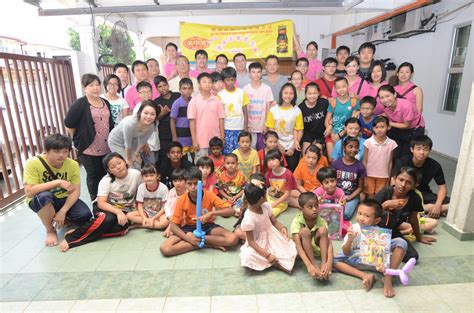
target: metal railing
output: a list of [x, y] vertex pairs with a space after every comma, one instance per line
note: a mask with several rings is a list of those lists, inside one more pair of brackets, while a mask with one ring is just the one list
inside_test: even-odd
[[114, 74], [113, 67], [113, 65], [107, 64], [99, 64], [99, 76], [101, 80], [102, 81], [103, 81], [105, 77], [109, 74]]
[[0, 210], [24, 195], [23, 178], [24, 163], [29, 158], [44, 151], [44, 137], [56, 132], [67, 134], [63, 121], [69, 107], [76, 98], [72, 66], [70, 61], [34, 57], [22, 55], [0, 53], [0, 168], [1, 172], [0, 179]]

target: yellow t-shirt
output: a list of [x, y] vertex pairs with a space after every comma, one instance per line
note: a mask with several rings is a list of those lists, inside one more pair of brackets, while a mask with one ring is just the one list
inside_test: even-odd
[[[66, 159], [62, 167], [58, 169], [54, 167], [43, 157], [43, 158], [57, 177], [50, 177], [50, 175], [40, 160], [36, 157], [32, 157], [26, 161], [24, 168], [23, 181], [25, 185], [35, 185], [44, 183], [58, 179], [66, 180], [67, 181], [74, 185], [80, 184], [80, 171], [79, 164], [75, 161], [69, 158]], [[68, 196], [68, 192], [60, 187], [49, 190], [58, 198], [64, 198]], [[27, 197], [26, 200], [28, 204], [32, 199]]]
[[244, 174], [246, 181], [250, 181], [250, 177], [253, 171], [253, 167], [255, 166], [259, 166], [260, 162], [258, 154], [256, 150], [252, 149], [251, 150], [250, 154], [247, 159], [244, 159], [239, 150], [240, 149], [236, 149], [232, 152], [237, 155], [238, 159], [238, 169]]
[[226, 89], [224, 89], [217, 94], [221, 100], [223, 104], [225, 113], [224, 126], [225, 130], [244, 130], [244, 107], [248, 105], [250, 102], [249, 98], [246, 92], [239, 88], [236, 88], [233, 92]]
[[303, 130], [304, 128], [303, 116], [301, 110], [297, 106], [293, 107], [288, 107], [284, 108], [280, 106], [273, 106], [270, 110], [267, 116], [266, 125], [268, 128], [275, 129], [279, 137], [279, 141], [282, 146], [287, 150], [293, 146], [294, 138], [293, 130]]

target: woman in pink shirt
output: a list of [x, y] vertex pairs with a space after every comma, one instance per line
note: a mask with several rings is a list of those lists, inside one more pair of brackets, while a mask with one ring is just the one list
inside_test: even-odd
[[386, 77], [386, 72], [385, 65], [381, 60], [377, 60], [371, 63], [373, 64], [369, 67], [367, 81], [370, 87], [369, 93], [368, 95], [373, 97], [376, 99], [377, 103], [374, 111], [374, 115], [380, 115], [384, 112], [384, 107], [377, 96], [379, 87], [389, 84], [385, 81]]
[[164, 74], [168, 81], [175, 77], [177, 74], [175, 70], [176, 66], [176, 61], [178, 56], [178, 50], [177, 46], [173, 43], [169, 42], [165, 47], [166, 58], [164, 66]]
[[389, 120], [391, 128], [389, 132], [389, 137], [396, 141], [399, 147], [399, 152], [394, 156], [395, 160], [399, 157], [410, 153], [410, 139], [416, 136], [424, 134], [425, 126], [425, 122], [423, 117], [414, 104], [405, 99], [399, 98], [393, 86], [389, 85], [384, 85], [379, 88], [378, 95], [382, 104], [384, 105], [384, 112]]
[[306, 49], [306, 53], [302, 50], [301, 45], [299, 41], [299, 36], [295, 33], [294, 39], [293, 41], [295, 46], [295, 50], [297, 53], [298, 58], [304, 57], [308, 59], [309, 63], [308, 70], [306, 74], [306, 79], [310, 81], [314, 82], [321, 77], [322, 67], [322, 62], [317, 58], [318, 52], [318, 45], [315, 41], [311, 41], [307, 44]]
[[395, 90], [399, 97], [406, 99], [416, 105], [417, 109], [421, 114], [423, 111], [423, 90], [412, 82], [411, 81], [414, 72], [414, 68], [412, 64], [408, 62], [404, 62], [397, 68], [398, 85], [395, 86]]
[[[360, 62], [357, 56], [351, 56], [346, 59], [345, 63], [345, 67], [347, 75], [345, 76], [348, 82], [349, 86], [349, 97], [355, 97], [361, 99], [366, 96], [370, 94], [370, 86], [368, 82], [362, 79], [359, 75], [359, 68]], [[335, 88], [334, 88], [331, 94], [333, 98], [338, 97]]]

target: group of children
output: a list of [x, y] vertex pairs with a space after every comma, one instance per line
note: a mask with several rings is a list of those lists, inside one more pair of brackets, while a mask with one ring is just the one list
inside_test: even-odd
[[[169, 100], [169, 129], [172, 137], [159, 161], [159, 169], [153, 164], [145, 164], [142, 169], [143, 182], [136, 193], [136, 209], [125, 214], [127, 221], [146, 228], [163, 229], [168, 239], [159, 247], [162, 255], [171, 256], [198, 249], [201, 240], [193, 235], [196, 224], [197, 181], [203, 182], [201, 220], [207, 247], [225, 250], [243, 240], [240, 257], [242, 266], [261, 271], [272, 266], [291, 273], [297, 255], [301, 258], [311, 277], [321, 280], [329, 279], [334, 269], [361, 279], [365, 288], [371, 289], [375, 276], [360, 270], [360, 230], [362, 226], [381, 226], [392, 230], [391, 257], [390, 268], [396, 268], [410, 257], [418, 257], [416, 250], [405, 236], [410, 233], [416, 241], [429, 244], [435, 239], [421, 235], [425, 232], [432, 232], [437, 222], [429, 217], [419, 217], [424, 210], [436, 219], [447, 211], [446, 187], [441, 167], [433, 167], [434, 160], [428, 157], [432, 147], [431, 139], [424, 135], [410, 137], [412, 156], [402, 159], [394, 157], [398, 142], [389, 136], [389, 129], [398, 125], [386, 116], [381, 94], [392, 92], [385, 80], [385, 68], [381, 62], [373, 60], [375, 46], [365, 43], [359, 50], [359, 57], [348, 56], [349, 48], [338, 47], [336, 58], [324, 59], [315, 77], [308, 77], [308, 69], [314, 67], [314, 59], [299, 57], [290, 81], [283, 84], [277, 98], [262, 80], [263, 66], [258, 62], [250, 63], [248, 70], [249, 83], [242, 87], [238, 81], [239, 73], [232, 67], [222, 67], [219, 72], [201, 71], [197, 73], [197, 87], [189, 77], [179, 80], [179, 95], [169, 90], [167, 79], [161, 76], [155, 77], [156, 87], [164, 98]], [[328, 203], [343, 206], [344, 236], [341, 254], [334, 253], [327, 225], [319, 214], [319, 205]], [[397, 93], [402, 93], [422, 114], [422, 90], [409, 82], [414, 68], [405, 62], [399, 69]], [[148, 81], [137, 83], [136, 90], [142, 102], [150, 99], [153, 89]], [[290, 206], [297, 209], [289, 230], [276, 218]], [[232, 232], [214, 222], [219, 217], [239, 217]], [[384, 275], [384, 294], [388, 297], [394, 296], [391, 276]], [[440, 195], [433, 194], [427, 185], [433, 177], [440, 187]], [[314, 56], [315, 43], [307, 46], [307, 56]], [[265, 63], [278, 61], [277, 56], [267, 56]], [[424, 207], [423, 198], [433, 203]], [[349, 224], [354, 214], [357, 223]], [[414, 191], [419, 185], [422, 195]], [[316, 256], [321, 258], [320, 266], [316, 261]], [[376, 268], [383, 273], [385, 268]]]

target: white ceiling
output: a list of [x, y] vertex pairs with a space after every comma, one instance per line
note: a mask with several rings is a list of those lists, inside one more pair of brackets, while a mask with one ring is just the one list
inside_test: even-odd
[[[413, 2], [415, 0], [261, 0], [257, 1], [245, 0], [220, 0], [200, 0], [157, 0], [161, 5], [156, 5], [153, 0], [98, 0], [92, 1], [96, 6], [90, 7], [88, 0], [40, 0], [42, 15], [67, 15], [90, 14], [91, 10], [96, 14], [119, 13], [123, 15], [133, 15], [137, 17], [172, 16], [217, 15], [258, 15], [262, 14], [283, 15], [323, 15], [342, 14], [358, 12], [385, 11], [390, 11], [400, 6]], [[28, 2], [39, 0], [24, 0]]]

